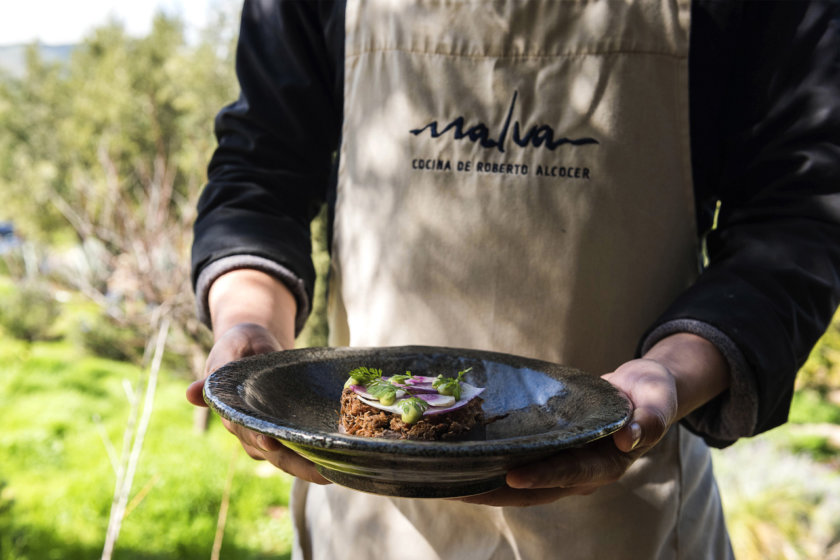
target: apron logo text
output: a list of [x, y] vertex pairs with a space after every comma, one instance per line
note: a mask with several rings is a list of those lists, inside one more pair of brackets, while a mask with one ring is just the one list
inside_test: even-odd
[[[439, 138], [453, 129], [453, 138], [458, 141], [465, 139], [478, 144], [484, 148], [494, 148], [503, 153], [508, 134], [510, 130], [512, 116], [517, 102], [518, 90], [514, 94], [505, 119], [497, 138], [493, 138], [487, 125], [481, 122], [465, 129], [466, 124], [464, 115], [454, 119], [440, 131], [437, 119], [420, 128], [409, 130], [411, 134], [418, 136], [428, 129], [432, 138]], [[555, 139], [555, 131], [550, 125], [533, 125], [523, 136], [519, 121], [514, 121], [511, 138], [514, 143], [522, 148], [526, 148], [530, 145], [535, 148], [544, 147], [552, 151], [562, 145], [567, 144], [578, 146], [599, 143], [596, 139], [588, 137], [573, 139], [562, 137]]]
[[469, 173], [486, 173], [512, 175], [528, 175], [531, 170], [535, 169], [534, 176], [556, 177], [570, 179], [590, 179], [590, 168], [586, 167], [555, 165], [546, 165], [540, 164], [530, 167], [526, 164], [517, 164], [493, 162], [464, 160], [453, 161], [449, 159], [431, 158], [414, 158], [411, 163], [412, 169], [420, 171], [456, 172]]

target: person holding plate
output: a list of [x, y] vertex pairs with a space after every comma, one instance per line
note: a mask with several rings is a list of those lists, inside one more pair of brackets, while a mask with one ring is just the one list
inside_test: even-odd
[[[828, 324], [840, 297], [840, 48], [832, 4], [636, 0], [618, 3], [541, 0], [478, 2], [356, 0], [311, 2], [253, 0], [244, 3], [237, 57], [241, 96], [216, 117], [218, 141], [195, 226], [193, 277], [200, 313], [216, 335], [206, 371], [243, 356], [291, 348], [309, 313], [314, 280], [308, 225], [322, 203], [328, 203], [330, 232], [329, 317], [331, 346], [388, 346], [415, 344], [481, 349], [533, 357], [603, 375], [634, 404], [632, 421], [611, 437], [508, 472], [503, 489], [460, 500], [416, 500], [369, 495], [326, 483], [311, 463], [271, 439], [227, 423], [249, 453], [298, 477], [292, 495], [296, 558], [555, 558], [722, 558], [732, 556], [712, 471], [708, 446], [725, 446], [785, 422], [796, 372]], [[202, 381], [188, 388], [188, 400], [201, 406]]]

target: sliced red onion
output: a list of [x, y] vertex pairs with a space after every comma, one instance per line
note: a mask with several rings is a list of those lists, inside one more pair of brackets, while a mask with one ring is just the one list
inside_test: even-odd
[[[352, 385], [348, 387], [358, 395], [370, 400], [378, 401], [378, 399], [367, 391], [365, 386], [359, 385]], [[407, 392], [401, 389], [397, 389], [395, 395], [397, 399], [404, 397]]]
[[400, 414], [403, 412], [395, 405], [383, 405], [379, 400], [365, 397], [357, 393], [358, 398], [364, 403], [369, 405], [375, 408], [396, 414]]
[[[461, 408], [473, 399], [480, 395], [486, 389], [476, 387], [461, 381], [461, 399], [449, 406], [438, 406], [432, 405], [424, 412], [423, 416], [446, 413]], [[400, 414], [403, 412], [397, 407], [398, 401], [391, 405], [383, 405], [379, 400], [374, 398], [368, 394], [361, 393], [354, 388], [361, 401], [375, 408], [396, 414]], [[436, 395], [426, 394], [419, 394], [415, 396], [428, 402], [428, 399], [434, 399]], [[441, 395], [437, 397], [446, 398], [452, 398]], [[363, 392], [365, 388], [361, 388]]]
[[[432, 382], [435, 378], [423, 376], [416, 376], [410, 378], [403, 383], [394, 383], [394, 385], [414, 394], [427, 393], [437, 393], [437, 389], [432, 386]], [[416, 381], [412, 382], [413, 379], [418, 379], [429, 380], [428, 382], [424, 381]], [[383, 377], [383, 380], [388, 381], [390, 378]]]
[[436, 378], [427, 376], [417, 375], [413, 375], [412, 377], [406, 380], [406, 383], [413, 385], [430, 384], [434, 382]]
[[[460, 383], [461, 387], [461, 398], [451, 406], [447, 407], [430, 407], [423, 415], [430, 415], [446, 413], [460, 408], [468, 403], [479, 395], [486, 389], [473, 386], [463, 381]], [[422, 395], [417, 395], [422, 399]]]
[[454, 396], [427, 393], [417, 394], [417, 397], [423, 400], [431, 407], [450, 407], [456, 403]]
[[367, 392], [365, 386], [361, 385], [350, 385], [349, 387], [352, 391], [358, 395], [362, 396], [369, 399], [376, 399], [372, 395]]

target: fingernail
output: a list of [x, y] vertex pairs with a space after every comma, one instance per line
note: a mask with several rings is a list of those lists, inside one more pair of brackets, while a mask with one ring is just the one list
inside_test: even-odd
[[528, 477], [513, 475], [513, 476], [509, 473], [506, 479], [506, 484], [512, 488], [519, 489], [528, 489], [533, 487], [533, 480]]
[[640, 425], [636, 422], [632, 422], [630, 426], [631, 435], [633, 439], [632, 438], [631, 450], [635, 449], [639, 445], [641, 440], [642, 432]]

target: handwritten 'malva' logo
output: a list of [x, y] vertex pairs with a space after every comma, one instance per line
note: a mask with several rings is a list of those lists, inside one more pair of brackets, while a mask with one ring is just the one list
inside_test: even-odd
[[478, 143], [485, 148], [495, 148], [500, 152], [504, 152], [508, 133], [511, 132], [511, 140], [517, 145], [523, 148], [530, 146], [537, 148], [544, 147], [552, 151], [562, 145], [568, 144], [577, 146], [600, 143], [595, 139], [588, 137], [572, 139], [565, 137], [555, 138], [555, 130], [550, 125], [533, 125], [523, 133], [519, 121], [513, 122], [511, 131], [511, 122], [518, 96], [518, 90], [514, 94], [504, 122], [497, 137], [493, 138], [487, 125], [480, 122], [466, 129], [465, 116], [460, 116], [451, 121], [441, 131], [437, 120], [430, 122], [421, 128], [410, 130], [410, 134], [419, 135], [428, 129], [432, 138], [438, 138], [452, 130], [454, 140], [462, 140], [466, 139], [474, 143]]

